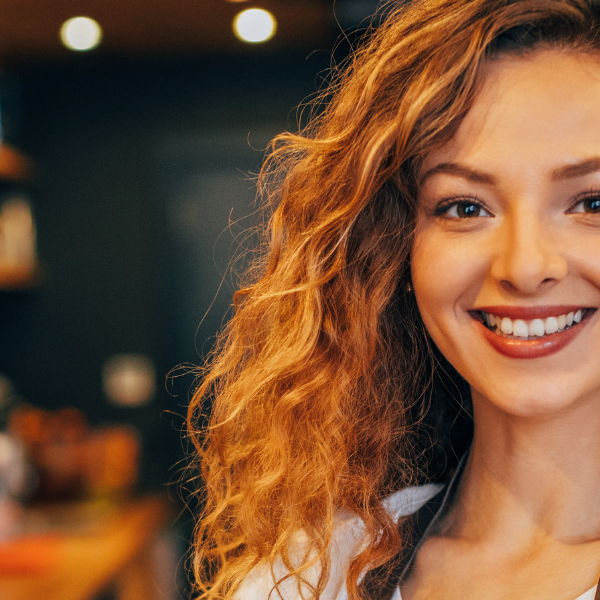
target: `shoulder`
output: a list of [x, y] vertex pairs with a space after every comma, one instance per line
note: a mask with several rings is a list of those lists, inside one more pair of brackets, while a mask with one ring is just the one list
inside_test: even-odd
[[[331, 571], [321, 600], [347, 600], [345, 582], [347, 569], [350, 562], [361, 550], [367, 542], [362, 521], [358, 516], [348, 511], [339, 511], [335, 518], [333, 537], [331, 545]], [[235, 595], [236, 600], [282, 600], [297, 600], [300, 596], [296, 581], [292, 578], [286, 579], [280, 584], [279, 589], [271, 594], [275, 581], [285, 577], [287, 570], [279, 558], [274, 564], [272, 573], [269, 564], [260, 565], [254, 569], [244, 581]], [[384, 501], [384, 506], [396, 520], [416, 512], [444, 487], [440, 484], [428, 484], [423, 486], [406, 488], [388, 496]], [[295, 542], [291, 558], [304, 556], [308, 543], [305, 535], [299, 534]], [[317, 564], [306, 573], [308, 580], [316, 582], [320, 572]], [[307, 588], [303, 592], [303, 597], [311, 597]]]

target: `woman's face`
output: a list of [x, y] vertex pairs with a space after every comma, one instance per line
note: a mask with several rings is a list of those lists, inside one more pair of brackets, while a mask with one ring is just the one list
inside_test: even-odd
[[471, 385], [475, 397], [480, 394], [507, 413], [525, 416], [547, 416], [579, 403], [600, 401], [600, 180], [600, 57], [542, 50], [527, 58], [501, 59], [489, 65], [485, 87], [451, 141], [426, 159], [412, 260], [413, 287], [425, 325], [440, 350]]

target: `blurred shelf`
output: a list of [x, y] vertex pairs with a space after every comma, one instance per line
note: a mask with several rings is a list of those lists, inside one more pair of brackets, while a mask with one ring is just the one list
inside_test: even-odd
[[[11, 557], [10, 564], [0, 564], [0, 599], [5, 600], [91, 600], [110, 587], [115, 587], [115, 598], [122, 600], [161, 600], [165, 595], [155, 586], [157, 563], [154, 544], [171, 518], [170, 504], [161, 496], [136, 499], [116, 506], [101, 519], [88, 512], [88, 516], [93, 522], [92, 530], [56, 533], [50, 538], [46, 535], [0, 542], [0, 554]], [[63, 508], [74, 512], [76, 524], [81, 525], [81, 513], [76, 506]], [[45, 556], [41, 557], [31, 554], [37, 546], [37, 552], [45, 552]], [[56, 510], [50, 510], [49, 523], [56, 514]]]
[[26, 291], [34, 289], [39, 286], [41, 279], [41, 272], [38, 265], [26, 266], [19, 265], [17, 266], [0, 264], [0, 291]]
[[32, 176], [33, 166], [31, 159], [13, 147], [5, 143], [0, 143], [0, 179], [8, 181], [20, 182], [29, 180]]

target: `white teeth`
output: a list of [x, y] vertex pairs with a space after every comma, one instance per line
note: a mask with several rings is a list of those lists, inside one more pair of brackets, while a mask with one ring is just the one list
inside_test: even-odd
[[540, 319], [534, 319], [529, 325], [529, 332], [531, 336], [542, 337], [545, 333], [545, 327], [544, 322]]
[[496, 334], [507, 337], [512, 336], [523, 338], [540, 337], [564, 330], [565, 328], [581, 322], [583, 316], [582, 309], [575, 312], [571, 312], [562, 315], [549, 317], [544, 320], [540, 319], [534, 319], [528, 322], [522, 319], [517, 319], [513, 320], [507, 317], [501, 317], [485, 312], [482, 313], [484, 321]]
[[524, 320], [516, 319], [513, 324], [513, 330], [512, 332], [514, 336], [527, 338], [529, 335], [529, 329], [527, 324]]
[[513, 325], [512, 320], [506, 317], [504, 318], [503, 318], [500, 324], [500, 328], [502, 332], [508, 334], [512, 334], [513, 330]]
[[558, 331], [558, 321], [556, 317], [548, 317], [545, 322], [545, 333], [548, 334], [554, 333]]

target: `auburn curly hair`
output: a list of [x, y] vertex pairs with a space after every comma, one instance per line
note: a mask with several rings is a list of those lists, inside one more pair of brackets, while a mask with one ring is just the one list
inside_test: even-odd
[[[594, 0], [418, 0], [395, 3], [381, 26], [373, 30], [321, 97], [332, 99], [301, 133], [283, 133], [274, 140], [258, 181], [266, 222], [262, 246], [244, 285], [234, 296], [235, 313], [220, 335], [189, 408], [188, 425], [201, 471], [201, 513], [196, 530], [193, 567], [197, 592], [203, 600], [229, 599], [255, 566], [281, 559], [298, 583], [305, 582], [313, 598], [319, 598], [326, 583], [330, 562], [328, 551], [336, 512], [344, 508], [361, 517], [370, 542], [352, 561], [345, 580], [350, 600], [360, 597], [357, 581], [364, 570], [386, 563], [401, 547], [403, 534], [381, 503], [386, 494], [408, 485], [446, 478], [472, 436], [468, 387], [434, 347], [422, 323], [410, 284], [410, 256], [420, 169], [424, 157], [451, 138], [471, 106], [483, 81], [486, 63], [506, 54], [520, 55], [545, 47], [596, 53], [600, 47], [600, 7]], [[311, 547], [300, 567], [289, 559], [293, 536], [302, 530]], [[307, 568], [319, 564], [319, 582], [306, 583]], [[203, 410], [211, 413], [206, 426]]]

